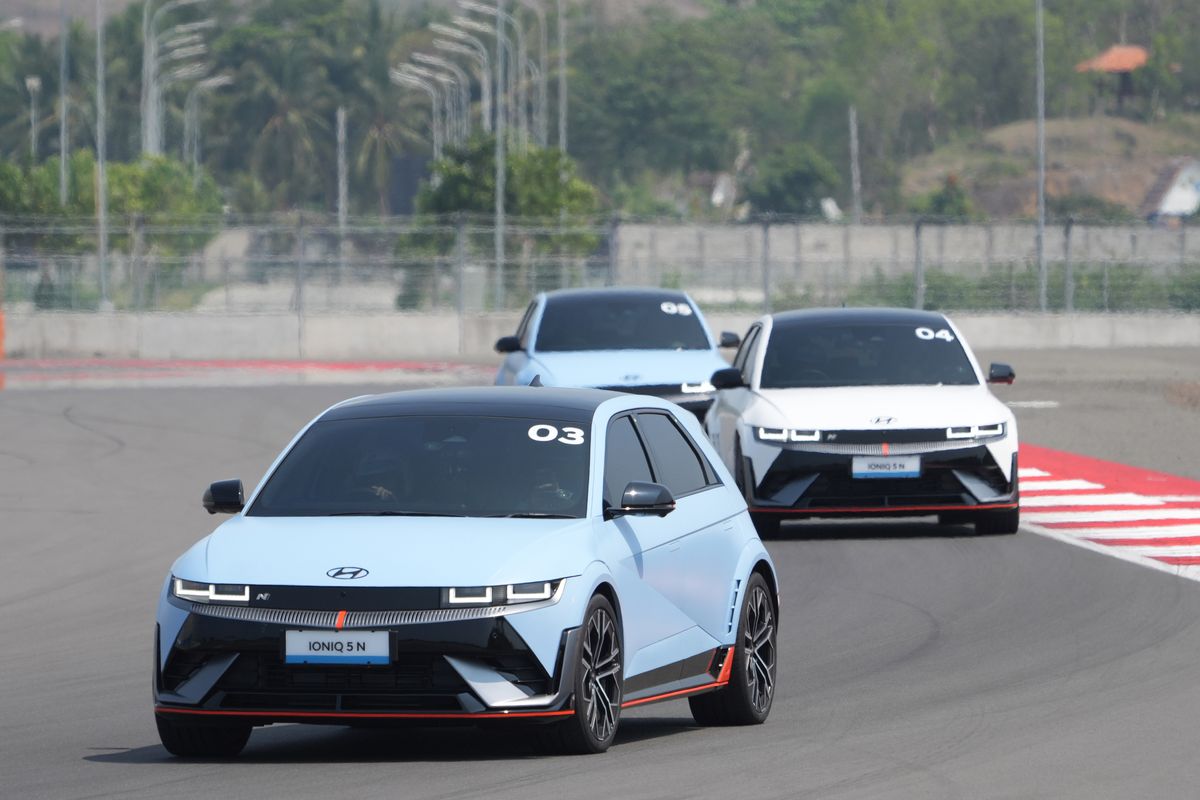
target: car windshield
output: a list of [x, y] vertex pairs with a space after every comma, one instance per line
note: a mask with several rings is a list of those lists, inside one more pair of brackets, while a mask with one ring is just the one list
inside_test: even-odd
[[253, 516], [349, 516], [584, 517], [589, 477], [588, 428], [580, 423], [553, 419], [449, 415], [445, 416], [400, 416], [320, 421], [309, 428], [272, 475], [247, 514]]
[[626, 295], [611, 297], [595, 294], [576, 295], [552, 297], [548, 300], [540, 322], [536, 342], [536, 350], [544, 352], [572, 352], [576, 351], [653, 349], [658, 350], [709, 350], [711, 345], [691, 303], [677, 295]]
[[858, 386], [935, 385], [975, 385], [978, 378], [962, 345], [949, 327], [890, 323], [878, 324], [776, 326], [771, 333], [764, 359], [760, 384], [761, 388], [802, 388]]

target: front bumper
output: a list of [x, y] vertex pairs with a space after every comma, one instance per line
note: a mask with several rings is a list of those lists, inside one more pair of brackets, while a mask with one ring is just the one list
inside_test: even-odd
[[[578, 629], [563, 631], [555, 674], [549, 674], [505, 617], [380, 626], [372, 629], [388, 631], [391, 655], [387, 665], [337, 665], [285, 664], [284, 633], [305, 625], [226, 618], [210, 615], [211, 607], [196, 612], [192, 607], [164, 657], [156, 659], [154, 694], [156, 713], [216, 717], [238, 717], [262, 724], [284, 721], [339, 724], [347, 721], [464, 720], [495, 718], [546, 720], [569, 715], [573, 659], [564, 656], [574, 651]], [[193, 604], [167, 601], [178, 608]]]
[[921, 459], [921, 475], [914, 478], [855, 478], [852, 474], [853, 455], [782, 448], [763, 475], [755, 474], [753, 461], [747, 457], [742, 466], [749, 486], [747, 502], [753, 512], [821, 516], [914, 516], [953, 512], [1001, 510], [1018, 508], [1017, 453], [1011, 454], [1011, 468], [1006, 476], [987, 445], [973, 444], [964, 447], [917, 454]]

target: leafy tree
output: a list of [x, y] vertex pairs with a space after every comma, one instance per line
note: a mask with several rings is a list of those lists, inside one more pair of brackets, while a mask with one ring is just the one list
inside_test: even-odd
[[975, 217], [975, 212], [969, 196], [955, 174], [946, 175], [941, 187], [914, 201], [911, 209], [916, 213], [948, 221], [965, 221]]
[[832, 195], [839, 182], [837, 172], [828, 161], [807, 144], [797, 143], [765, 159], [757, 168], [757, 173], [747, 188], [746, 197], [756, 212], [809, 216], [820, 214], [820, 200]]

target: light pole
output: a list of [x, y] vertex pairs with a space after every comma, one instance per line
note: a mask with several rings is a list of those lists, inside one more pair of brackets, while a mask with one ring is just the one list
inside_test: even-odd
[[402, 69], [393, 68], [389, 72], [389, 77], [393, 83], [417, 89], [428, 94], [431, 100], [431, 134], [434, 160], [439, 160], [442, 156], [443, 140], [439, 91], [433, 82], [424, 79]]
[[221, 74], [196, 82], [189, 91], [185, 103], [185, 115], [183, 153], [185, 161], [190, 161], [193, 175], [193, 187], [198, 187], [200, 178], [200, 169], [201, 154], [199, 120], [199, 100], [201, 94], [233, 83], [232, 77], [226, 74]]
[[30, 155], [31, 163], [37, 163], [37, 143], [38, 131], [37, 100], [42, 87], [41, 77], [34, 75], [27, 75], [25, 79], [25, 85], [30, 97]]
[[498, 38], [503, 35], [503, 26], [501, 22], [509, 24], [513, 30], [517, 45], [517, 51], [515, 61], [516, 66], [510, 78], [510, 85], [515, 87], [516, 100], [515, 117], [517, 128], [518, 144], [523, 150], [528, 146], [527, 85], [524, 76], [527, 53], [524, 32], [518, 20], [506, 11], [501, 4], [493, 6], [471, 0], [459, 0], [460, 7], [467, 11], [495, 16], [498, 22], [496, 29]]
[[440, 69], [452, 75], [458, 87], [459, 106], [459, 128], [458, 132], [460, 141], [465, 141], [470, 135], [470, 79], [464, 70], [455, 63], [447, 59], [423, 53], [414, 53], [412, 59], [425, 67]]
[[536, 127], [538, 144], [543, 147], [548, 146], [548, 32], [545, 8], [540, 0], [519, 0], [523, 6], [533, 11], [537, 20], [539, 36], [539, 53], [537, 73], [538, 100], [537, 104]]
[[[498, 119], [502, 109], [506, 109], [509, 116], [506, 122], [516, 128], [513, 113], [516, 108], [515, 102], [510, 102], [515, 92], [513, 78], [516, 72], [515, 49], [504, 32], [502, 26], [485, 24], [477, 20], [464, 16], [456, 16], [453, 21], [460, 27], [496, 38], [496, 65], [492, 72], [496, 76], [494, 105]], [[507, 106], [498, 100], [502, 93], [511, 99]], [[506, 61], [508, 68], [507, 75], [500, 67], [501, 61]]]
[[1044, 25], [1042, 0], [1036, 0], [1037, 97], [1037, 123], [1036, 127], [1038, 172], [1036, 253], [1038, 268], [1039, 307], [1042, 312], [1046, 312], [1048, 304], [1047, 289], [1048, 279], [1044, 248], [1045, 230], [1045, 193], [1046, 171], [1045, 117]]
[[204, 49], [197, 50], [193, 48], [204, 46], [193, 44], [200, 39], [171, 40], [172, 37], [188, 34], [214, 26], [216, 21], [208, 20], [174, 26], [160, 37], [157, 28], [162, 16], [179, 8], [199, 3], [205, 0], [171, 0], [152, 12], [153, 2], [148, 0], [143, 7], [143, 54], [141, 104], [142, 126], [142, 155], [158, 155], [162, 154], [161, 113], [161, 87], [159, 83], [159, 48], [164, 46], [175, 51], [167, 56], [173, 61], [203, 53]]
[[473, 48], [459, 42], [445, 39], [436, 39], [433, 43], [436, 48], [447, 52], [466, 56], [475, 60], [479, 68], [479, 81], [481, 89], [481, 104], [480, 113], [482, 129], [489, 134], [492, 130], [491, 111], [491, 73], [489, 61], [486, 50], [481, 53]]
[[459, 28], [433, 23], [429, 28], [434, 32], [449, 38], [435, 40], [434, 45], [440, 49], [474, 57], [479, 62], [481, 90], [481, 114], [483, 121], [483, 127], [486, 132], [492, 132], [492, 73], [490, 55], [487, 47], [483, 41]]
[[566, 24], [564, 4], [564, 0], [557, 0], [556, 17], [557, 24], [558, 72], [558, 145], [561, 152], [565, 155], [568, 151], [567, 142], [567, 66], [566, 43]]
[[445, 119], [444, 129], [445, 133], [445, 141], [452, 144], [458, 141], [459, 124], [458, 120], [459, 104], [455, 101], [457, 90], [453, 77], [410, 63], [400, 67], [407, 73], [435, 84], [440, 84], [441, 90], [442, 109]]
[[[494, 248], [495, 252], [495, 307], [499, 309], [503, 307], [505, 251], [505, 221], [506, 209], [505, 205], [506, 179], [506, 136], [504, 116], [504, 107], [505, 99], [503, 91], [498, 91], [495, 148]], [[498, 45], [497, 72], [497, 87], [502, 86], [504, 81], [504, 60], [499, 57], [499, 47], [504, 38], [503, 31], [504, 0], [497, 0], [497, 8], [495, 32]]]
[[111, 310], [111, 303], [108, 296], [107, 263], [108, 232], [107, 225], [106, 133], [105, 69], [106, 65], [104, 50], [104, 27], [105, 21], [104, 0], [95, 0], [96, 26], [96, 94], [97, 100], [96, 123], [96, 146], [97, 150], [96, 171], [96, 201], [98, 236], [97, 256], [100, 288], [100, 310], [104, 311]]
[[68, 183], [67, 160], [70, 151], [68, 133], [68, 52], [69, 27], [66, 6], [66, 0], [60, 0], [60, 41], [59, 86], [59, 197], [60, 207], [65, 208], [67, 203]]

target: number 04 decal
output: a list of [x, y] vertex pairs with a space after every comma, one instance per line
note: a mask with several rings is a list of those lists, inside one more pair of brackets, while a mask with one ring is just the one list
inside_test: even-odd
[[584, 431], [576, 427], [565, 427], [561, 429], [549, 424], [538, 424], [530, 427], [528, 431], [529, 438], [536, 442], [549, 442], [554, 441], [565, 444], [574, 445], [584, 444]]
[[919, 327], [914, 330], [917, 338], [927, 341], [931, 341], [936, 339], [948, 342], [956, 341], [949, 329], [942, 329], [935, 331], [927, 327]]

